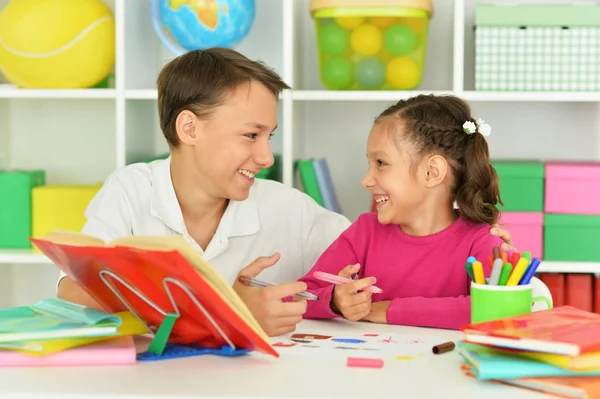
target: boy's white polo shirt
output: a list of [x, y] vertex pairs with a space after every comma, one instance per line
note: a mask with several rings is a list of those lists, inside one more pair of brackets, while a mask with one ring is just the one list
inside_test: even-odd
[[260, 274], [259, 278], [275, 283], [283, 283], [296, 280], [308, 272], [322, 253], [351, 224], [344, 216], [324, 209], [304, 193], [274, 181], [257, 179], [252, 187], [248, 198], [243, 201], [230, 201], [213, 238], [204, 252], [188, 234], [170, 176], [170, 158], [163, 160], [129, 165], [112, 174], [89, 205], [85, 213], [87, 222], [81, 232], [109, 241], [126, 235], [149, 235], [156, 236], [181, 235], [232, 285], [239, 271], [260, 256], [267, 256], [279, 251], [281, 255], [280, 261]]

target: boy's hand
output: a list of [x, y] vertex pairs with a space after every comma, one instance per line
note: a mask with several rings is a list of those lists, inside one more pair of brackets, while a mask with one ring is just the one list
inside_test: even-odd
[[268, 336], [279, 336], [294, 331], [297, 325], [302, 319], [302, 315], [306, 312], [307, 306], [306, 300], [296, 299], [291, 302], [285, 302], [281, 299], [306, 291], [307, 285], [303, 282], [294, 282], [262, 288], [250, 287], [243, 284], [238, 280], [239, 276], [256, 277], [262, 270], [275, 264], [279, 259], [279, 253], [268, 257], [260, 257], [239, 272], [233, 287], [261, 326]]
[[[371, 293], [362, 290], [367, 287], [372, 285], [376, 282], [375, 278], [370, 277], [344, 284], [340, 284], [335, 286], [333, 291], [332, 306], [333, 311], [340, 314], [348, 320], [353, 321], [357, 321], [362, 319], [370, 313], [371, 307]], [[339, 272], [339, 276], [351, 279], [353, 274], [357, 273], [361, 266], [357, 264], [355, 265], [349, 265]]]

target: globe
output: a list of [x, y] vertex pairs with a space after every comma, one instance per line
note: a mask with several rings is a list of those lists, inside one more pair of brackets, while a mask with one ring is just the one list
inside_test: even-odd
[[151, 11], [151, 17], [154, 29], [161, 42], [175, 55], [180, 55], [187, 51], [215, 47], [234, 47], [247, 35], [255, 19], [255, 0], [152, 0]]

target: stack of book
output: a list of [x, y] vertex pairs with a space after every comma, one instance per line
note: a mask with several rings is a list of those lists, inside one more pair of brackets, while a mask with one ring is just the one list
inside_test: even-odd
[[28, 306], [23, 306], [0, 309], [0, 366], [66, 366], [131, 364], [136, 362], [136, 350], [133, 339], [133, 335], [148, 333], [147, 328], [131, 313], [127, 311], [111, 314], [55, 298], [49, 298]]
[[459, 353], [464, 362], [462, 368], [466, 375], [482, 380], [506, 384], [539, 391], [565, 398], [600, 398], [600, 315], [567, 306], [561, 306], [553, 309], [491, 321], [467, 325], [461, 329], [465, 335], [465, 339], [457, 344]]

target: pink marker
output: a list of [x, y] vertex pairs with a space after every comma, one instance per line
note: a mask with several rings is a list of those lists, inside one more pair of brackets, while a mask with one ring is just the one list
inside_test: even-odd
[[347, 357], [347, 367], [355, 367], [378, 368], [382, 368], [385, 362], [381, 359], [373, 358], [365, 358], [351, 357]]
[[[318, 271], [313, 273], [313, 277], [319, 280], [334, 284], [344, 284], [349, 283], [355, 280], [350, 279], [323, 272]], [[381, 293], [384, 291], [378, 287], [374, 286], [365, 287], [364, 290], [373, 293]]]

